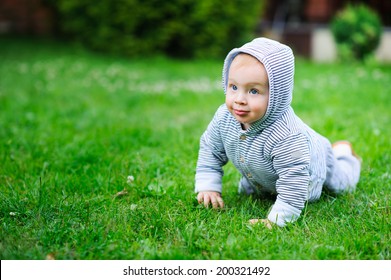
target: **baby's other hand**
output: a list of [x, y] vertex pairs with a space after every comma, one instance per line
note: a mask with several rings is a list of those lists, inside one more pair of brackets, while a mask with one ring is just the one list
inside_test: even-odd
[[252, 224], [263, 223], [268, 229], [272, 229], [272, 222], [270, 220], [266, 219], [253, 219], [249, 220], [249, 223]]
[[198, 193], [197, 198], [199, 204], [203, 203], [205, 207], [208, 207], [210, 203], [215, 209], [224, 207], [224, 203], [220, 193], [211, 191], [205, 191], [207, 192], [202, 192]]

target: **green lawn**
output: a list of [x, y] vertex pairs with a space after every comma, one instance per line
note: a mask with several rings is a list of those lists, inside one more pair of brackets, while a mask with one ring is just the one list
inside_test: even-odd
[[[325, 193], [318, 202], [308, 205], [298, 222], [285, 228], [269, 230], [262, 226], [249, 226], [247, 222], [250, 218], [265, 217], [273, 199], [237, 196], [238, 174], [231, 164], [226, 165], [223, 194], [227, 208], [218, 211], [198, 206], [193, 189], [199, 138], [219, 105], [225, 101], [220, 84], [222, 61], [180, 61], [161, 58], [127, 59], [90, 53], [76, 47], [53, 43], [0, 38], [0, 259], [44, 259], [51, 256], [57, 259], [391, 259], [391, 127], [390, 122], [391, 90], [391, 65], [369, 65], [315, 64], [301, 59], [297, 60], [293, 108], [313, 128], [331, 140], [349, 139], [363, 159], [362, 178], [355, 193], [337, 197]], [[134, 182], [129, 184], [126, 178], [134, 175]], [[115, 195], [125, 189], [124, 195]]]

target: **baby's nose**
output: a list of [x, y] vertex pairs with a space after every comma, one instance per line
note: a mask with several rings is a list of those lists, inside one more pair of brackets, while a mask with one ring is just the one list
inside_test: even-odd
[[243, 104], [246, 103], [246, 97], [244, 93], [238, 93], [235, 99], [235, 103], [239, 104]]

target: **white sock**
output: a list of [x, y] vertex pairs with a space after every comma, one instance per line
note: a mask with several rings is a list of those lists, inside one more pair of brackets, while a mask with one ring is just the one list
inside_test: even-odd
[[350, 145], [349, 144], [341, 143], [339, 144], [338, 144], [333, 147], [333, 151], [335, 155], [337, 158], [343, 156], [351, 156], [352, 154], [352, 150]]

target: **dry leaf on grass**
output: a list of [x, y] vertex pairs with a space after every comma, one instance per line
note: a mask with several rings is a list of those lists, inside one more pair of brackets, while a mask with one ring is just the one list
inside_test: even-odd
[[125, 189], [121, 191], [117, 193], [116, 192], [115, 198], [120, 198], [124, 196], [128, 195], [128, 191]]
[[46, 256], [46, 260], [55, 260], [55, 256], [54, 253], [50, 253]]

